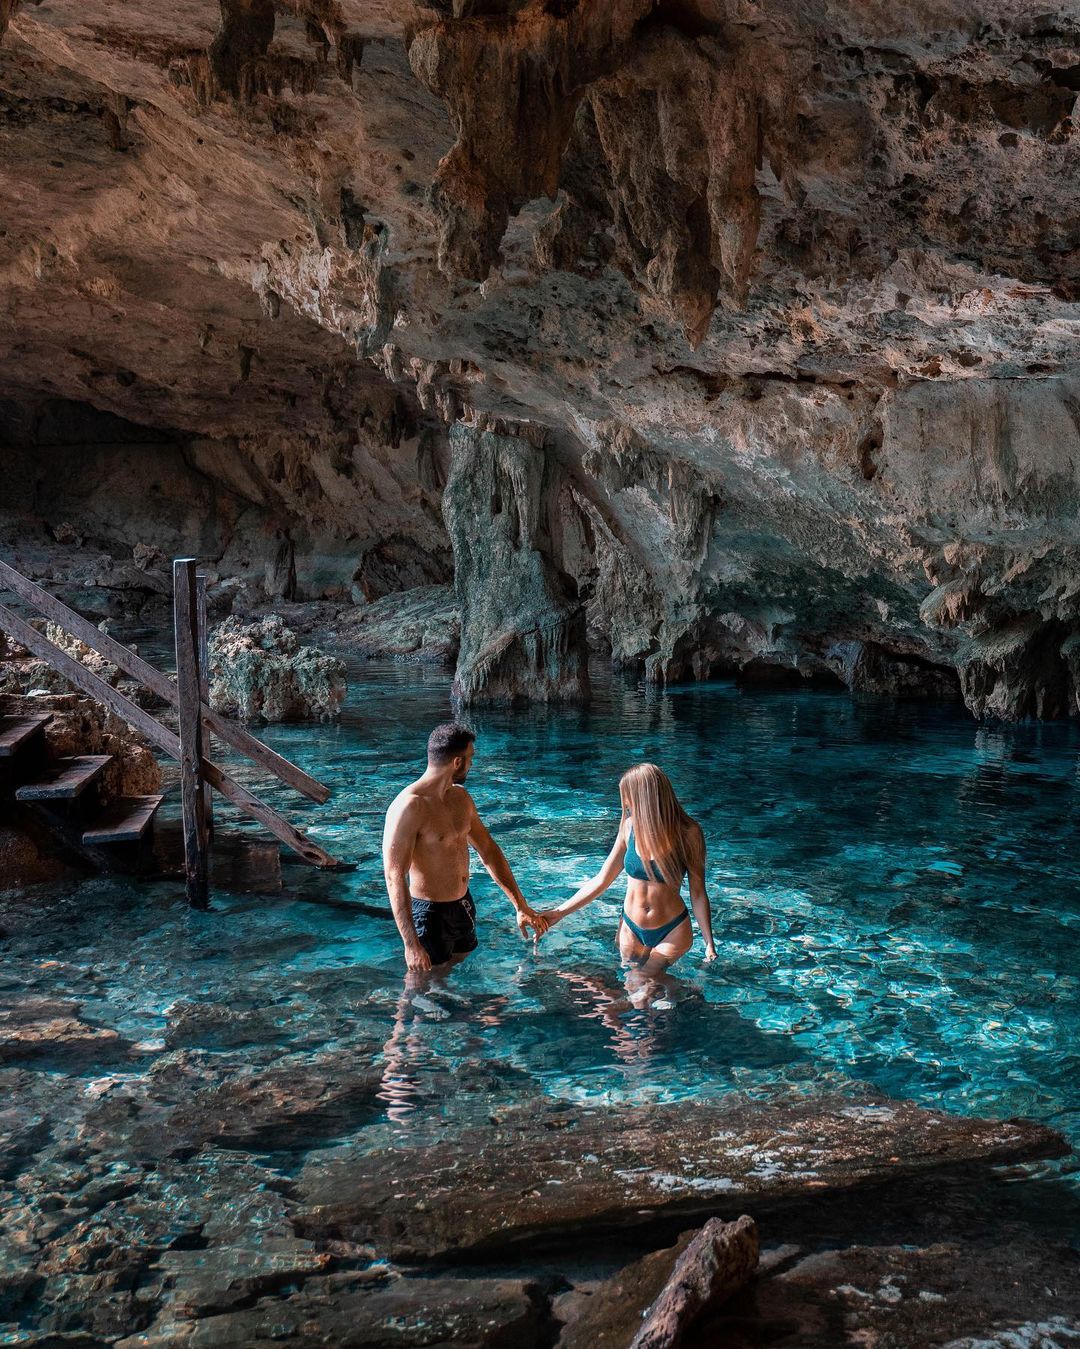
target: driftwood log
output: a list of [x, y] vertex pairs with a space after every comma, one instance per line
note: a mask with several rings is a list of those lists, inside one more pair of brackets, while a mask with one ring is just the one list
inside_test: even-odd
[[631, 1345], [631, 1349], [675, 1349], [695, 1322], [706, 1312], [722, 1304], [749, 1282], [758, 1265], [759, 1243], [756, 1225], [751, 1217], [743, 1215], [733, 1223], [711, 1218], [680, 1255], [664, 1288], [643, 1315], [642, 1324]]

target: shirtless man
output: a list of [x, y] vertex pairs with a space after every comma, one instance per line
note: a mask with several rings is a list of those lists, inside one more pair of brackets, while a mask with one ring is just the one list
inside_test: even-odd
[[404, 946], [408, 969], [423, 972], [476, 949], [475, 908], [469, 889], [469, 847], [473, 846], [490, 875], [513, 903], [522, 937], [530, 926], [540, 936], [548, 923], [528, 905], [513, 876], [508, 861], [479, 818], [476, 807], [463, 785], [473, 761], [475, 736], [468, 728], [453, 722], [437, 725], [428, 740], [428, 770], [398, 795], [387, 812], [383, 844], [384, 874], [393, 912]]

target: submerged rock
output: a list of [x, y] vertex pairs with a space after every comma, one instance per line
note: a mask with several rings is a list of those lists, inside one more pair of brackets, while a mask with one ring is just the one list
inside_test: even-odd
[[856, 1245], [807, 1253], [778, 1250], [755, 1287], [753, 1300], [734, 1302], [700, 1327], [701, 1345], [739, 1344], [749, 1324], [772, 1345], [797, 1349], [835, 1349], [839, 1325], [848, 1343], [887, 1346], [941, 1346], [948, 1349], [1063, 1349], [1080, 1341], [1080, 1271], [1073, 1251], [1044, 1242], [1011, 1242], [988, 1230], [984, 1242], [967, 1244], [950, 1241], [897, 1245]]
[[282, 721], [305, 720], [334, 720], [339, 714], [347, 690], [344, 662], [314, 647], [304, 646], [279, 617], [272, 615], [249, 624], [238, 618], [228, 618], [212, 632], [209, 642], [210, 700], [216, 710], [248, 720]]
[[124, 1053], [128, 1047], [115, 1030], [89, 1023], [80, 1018], [78, 1004], [55, 1000], [31, 998], [0, 1011], [0, 1063], [39, 1057], [71, 1059], [80, 1057], [98, 1059]]
[[395, 1280], [385, 1268], [305, 1279], [299, 1291], [286, 1296], [269, 1296], [236, 1310], [195, 1320], [163, 1318], [161, 1325], [119, 1341], [118, 1349], [242, 1349], [251, 1345], [283, 1342], [306, 1349], [330, 1345], [348, 1349], [420, 1349], [454, 1345], [455, 1349], [537, 1349], [549, 1343], [545, 1302], [536, 1281], [513, 1278], [452, 1277]]
[[18, 828], [0, 825], [0, 889], [18, 888], [56, 880], [75, 874], [69, 866], [35, 838]]
[[249, 1052], [239, 1065], [199, 1050], [175, 1050], [158, 1058], [145, 1079], [122, 1084], [108, 1093], [87, 1115], [82, 1131], [87, 1138], [111, 1135], [133, 1157], [150, 1160], [186, 1156], [211, 1142], [230, 1150], [304, 1151], [320, 1141], [361, 1127], [380, 1113], [381, 1074], [368, 1066], [371, 1054], [354, 1048], [347, 1057], [327, 1054], [280, 1063], [265, 1062], [274, 1051]]
[[[737, 1100], [725, 1105], [662, 1105], [603, 1111], [565, 1107], [512, 1111], [484, 1133], [474, 1132], [467, 1152], [457, 1145], [436, 1146], [404, 1156], [400, 1151], [374, 1154], [360, 1174], [344, 1163], [305, 1171], [299, 1183], [310, 1207], [299, 1217], [299, 1230], [369, 1242], [392, 1258], [426, 1258], [507, 1247], [509, 1243], [556, 1239], [585, 1228], [632, 1224], [660, 1215], [725, 1213], [753, 1207], [754, 1200], [786, 1198], [972, 1161], [1001, 1162], [1062, 1155], [1069, 1149], [1060, 1135], [1041, 1125], [1020, 1121], [998, 1122], [949, 1116], [881, 1097], [854, 1101], [835, 1098], [767, 1101]], [[408, 1193], [396, 1191], [395, 1179], [406, 1165], [411, 1179]]]

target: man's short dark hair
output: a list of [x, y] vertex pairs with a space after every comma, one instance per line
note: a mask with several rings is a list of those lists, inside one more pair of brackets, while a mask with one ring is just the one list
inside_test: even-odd
[[429, 736], [427, 750], [429, 762], [438, 765], [444, 765], [464, 753], [468, 746], [475, 741], [475, 733], [467, 727], [457, 722], [447, 722], [436, 726]]

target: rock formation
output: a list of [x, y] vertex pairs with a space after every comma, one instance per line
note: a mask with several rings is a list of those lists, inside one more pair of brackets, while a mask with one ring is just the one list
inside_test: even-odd
[[[464, 697], [580, 697], [586, 645], [659, 681], [715, 674], [840, 680], [855, 688], [961, 692], [977, 716], [1075, 715], [1078, 709], [1080, 434], [1080, 207], [1076, 193], [1080, 26], [1074, 5], [961, 0], [688, 0], [230, 0], [173, 6], [59, 0], [0, 8], [1, 183], [8, 208], [0, 241], [0, 435], [7, 471], [0, 534], [38, 572], [90, 580], [86, 600], [146, 613], [162, 600], [163, 574], [134, 545], [207, 556], [222, 610], [272, 597], [364, 604], [415, 587], [455, 583], [467, 599], [457, 685]], [[452, 465], [496, 435], [538, 448], [560, 487], [536, 516], [539, 531], [504, 573], [465, 547], [470, 527], [490, 526], [492, 467], [472, 478]], [[576, 594], [586, 621], [558, 621], [557, 660], [527, 652], [540, 616], [571, 612]]]
[[275, 615], [247, 625], [238, 618], [228, 618], [209, 635], [210, 701], [215, 710], [246, 720], [283, 721], [310, 720], [333, 721], [339, 714], [347, 689], [345, 666], [340, 659], [309, 646], [302, 646], [294, 633]]
[[588, 675], [585, 660], [585, 615], [573, 580], [563, 568], [565, 519], [576, 515], [570, 487], [543, 437], [457, 425], [451, 430], [451, 467], [444, 498], [444, 513], [454, 550], [456, 591], [461, 614], [461, 638], [454, 694], [463, 701], [576, 700], [588, 695]]

